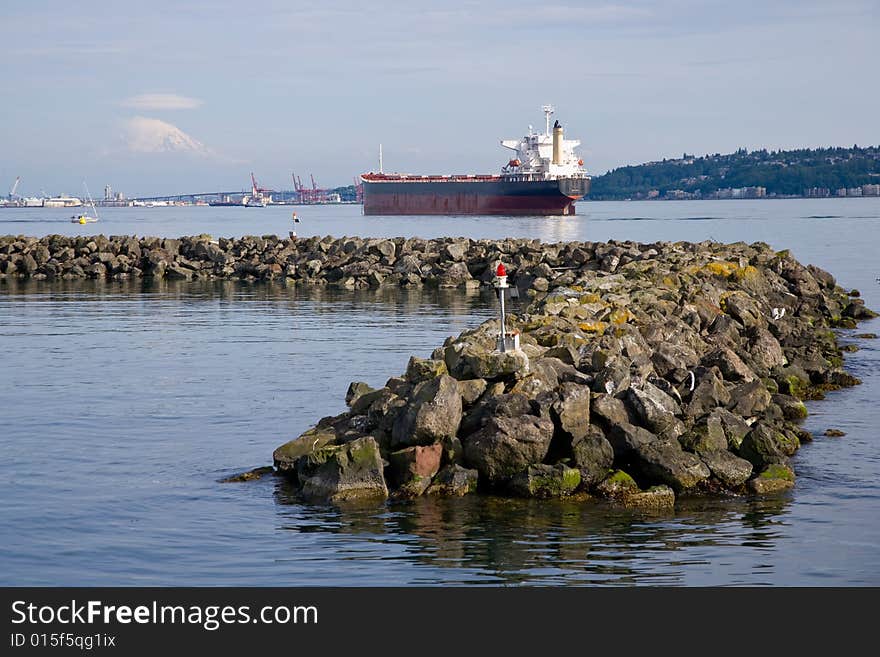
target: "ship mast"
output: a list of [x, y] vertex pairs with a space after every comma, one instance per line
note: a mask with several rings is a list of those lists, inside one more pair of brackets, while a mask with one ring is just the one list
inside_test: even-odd
[[549, 104], [542, 106], [542, 109], [545, 114], [546, 127], [545, 132], [546, 135], [550, 135], [550, 117], [555, 111], [554, 107]]

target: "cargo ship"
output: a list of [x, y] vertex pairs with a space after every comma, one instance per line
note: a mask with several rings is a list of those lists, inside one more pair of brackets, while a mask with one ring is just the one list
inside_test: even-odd
[[580, 145], [580, 140], [565, 140], [562, 126], [556, 121], [551, 129], [550, 120], [555, 111], [551, 105], [544, 105], [546, 132], [537, 134], [530, 125], [527, 134], [519, 140], [502, 140], [500, 144], [516, 153], [498, 174], [476, 175], [428, 175], [390, 174], [382, 172], [381, 157], [379, 173], [362, 173], [363, 195], [363, 214], [369, 215], [575, 215], [575, 202], [589, 193], [591, 180], [574, 149]]

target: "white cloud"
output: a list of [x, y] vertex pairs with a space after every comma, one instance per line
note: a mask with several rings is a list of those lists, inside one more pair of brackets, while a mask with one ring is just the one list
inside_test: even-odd
[[197, 99], [175, 94], [154, 93], [152, 94], [142, 94], [130, 97], [122, 101], [120, 105], [141, 110], [170, 110], [193, 109], [202, 105], [202, 101]]
[[205, 156], [213, 156], [214, 152], [202, 143], [190, 136], [174, 125], [158, 119], [136, 116], [123, 122], [123, 138], [129, 151], [142, 154], [151, 153], [184, 153]]

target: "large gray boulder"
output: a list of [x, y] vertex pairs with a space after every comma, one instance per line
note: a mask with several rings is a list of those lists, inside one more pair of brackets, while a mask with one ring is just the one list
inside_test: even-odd
[[458, 380], [458, 386], [462, 399], [463, 406], [468, 407], [474, 404], [486, 390], [487, 384], [485, 380], [481, 379], [470, 379], [468, 380]]
[[478, 484], [478, 471], [471, 469], [467, 469], [457, 464], [450, 464], [443, 468], [436, 476], [426, 492], [427, 495], [435, 495], [447, 497], [454, 497], [476, 492]]
[[540, 359], [530, 363], [529, 373], [516, 382], [511, 392], [524, 394], [532, 400], [544, 393], [554, 392], [558, 384], [557, 370], [545, 361], [550, 359]]
[[738, 385], [731, 390], [731, 400], [728, 405], [728, 409], [735, 414], [745, 417], [749, 417], [761, 413], [767, 409], [772, 399], [771, 393], [767, 390], [763, 382], [759, 380], [755, 380]]
[[483, 427], [490, 417], [496, 416], [515, 417], [531, 413], [531, 405], [527, 396], [521, 393], [505, 393], [493, 395], [488, 390], [482, 399], [469, 410], [462, 420], [459, 433], [463, 437], [471, 434]]
[[608, 440], [613, 449], [615, 459], [619, 459], [628, 460], [632, 454], [642, 446], [648, 444], [653, 443], [659, 439], [656, 435], [644, 428], [626, 422], [612, 426], [607, 433]]
[[681, 415], [681, 409], [674, 399], [652, 384], [648, 382], [639, 387], [631, 387], [627, 393], [628, 399], [641, 423], [655, 434], [673, 437], [680, 435], [682, 429], [676, 416]]
[[686, 415], [693, 418], [698, 418], [710, 412], [717, 407], [725, 407], [730, 401], [730, 394], [724, 385], [723, 379], [719, 375], [718, 370], [714, 368], [697, 368], [694, 375], [695, 381], [694, 391], [690, 391], [687, 403], [684, 410]]
[[297, 474], [302, 486], [302, 495], [309, 499], [337, 502], [367, 498], [386, 498], [388, 493], [383, 474], [383, 461], [381, 457], [378, 444], [372, 436], [365, 436], [342, 445], [330, 445], [317, 450], [297, 461]]
[[717, 418], [720, 422], [727, 440], [727, 449], [736, 452], [739, 448], [744, 438], [752, 428], [742, 417], [738, 416], [723, 408], [716, 408], [710, 414], [710, 418]]
[[591, 407], [591, 413], [595, 416], [607, 426], [611, 427], [625, 423], [631, 423], [634, 419], [630, 414], [623, 401], [605, 393], [600, 393], [592, 396]]
[[782, 347], [779, 342], [770, 331], [764, 328], [756, 328], [751, 331], [748, 348], [749, 354], [756, 371], [764, 377], [775, 368], [785, 366], [786, 360]]
[[713, 475], [725, 486], [729, 488], [736, 488], [746, 482], [753, 472], [753, 465], [748, 461], [737, 456], [724, 449], [709, 452], [705, 452], [700, 455], [703, 461], [708, 467]]
[[456, 436], [462, 416], [462, 401], [456, 380], [445, 373], [438, 377], [420, 383], [413, 392], [408, 404], [395, 421], [392, 429], [391, 446], [425, 445], [450, 439]]
[[683, 451], [678, 442], [673, 440], [662, 441], [658, 440], [642, 445], [635, 450], [635, 465], [645, 478], [653, 483], [662, 483], [671, 486], [677, 494], [694, 487], [701, 482], [710, 477], [710, 470], [696, 455]]
[[464, 439], [464, 452], [465, 464], [477, 469], [481, 477], [493, 484], [503, 482], [532, 465], [540, 464], [547, 454], [553, 434], [554, 427], [551, 420], [530, 415], [521, 415], [517, 417], [496, 416], [489, 418], [485, 426], [476, 433]]
[[558, 398], [551, 406], [553, 417], [560, 429], [570, 437], [573, 442], [585, 437], [590, 429], [590, 404], [591, 392], [588, 386], [575, 383], [562, 383], [558, 389]]
[[732, 349], [725, 347], [721, 347], [709, 353], [702, 361], [704, 365], [708, 367], [717, 366], [721, 372], [725, 380], [732, 381], [753, 381], [756, 377], [752, 371]]
[[614, 449], [600, 428], [594, 425], [589, 425], [583, 436], [573, 439], [572, 444], [572, 449], [574, 465], [580, 470], [582, 483], [589, 487], [598, 484], [607, 474], [608, 470], [612, 467], [614, 459]]

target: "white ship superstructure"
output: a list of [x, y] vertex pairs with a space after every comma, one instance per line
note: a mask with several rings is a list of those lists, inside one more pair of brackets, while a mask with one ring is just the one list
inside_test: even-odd
[[501, 145], [516, 152], [516, 157], [511, 159], [507, 165], [502, 168], [502, 176], [514, 176], [518, 178], [552, 180], [563, 178], [586, 178], [587, 173], [583, 166], [583, 160], [576, 155], [574, 149], [581, 145], [580, 140], [569, 140], [564, 138], [562, 127], [557, 120], [551, 130], [550, 120], [555, 110], [550, 104], [542, 107], [545, 114], [545, 132], [537, 135], [530, 125], [528, 134], [519, 140], [502, 140]]

